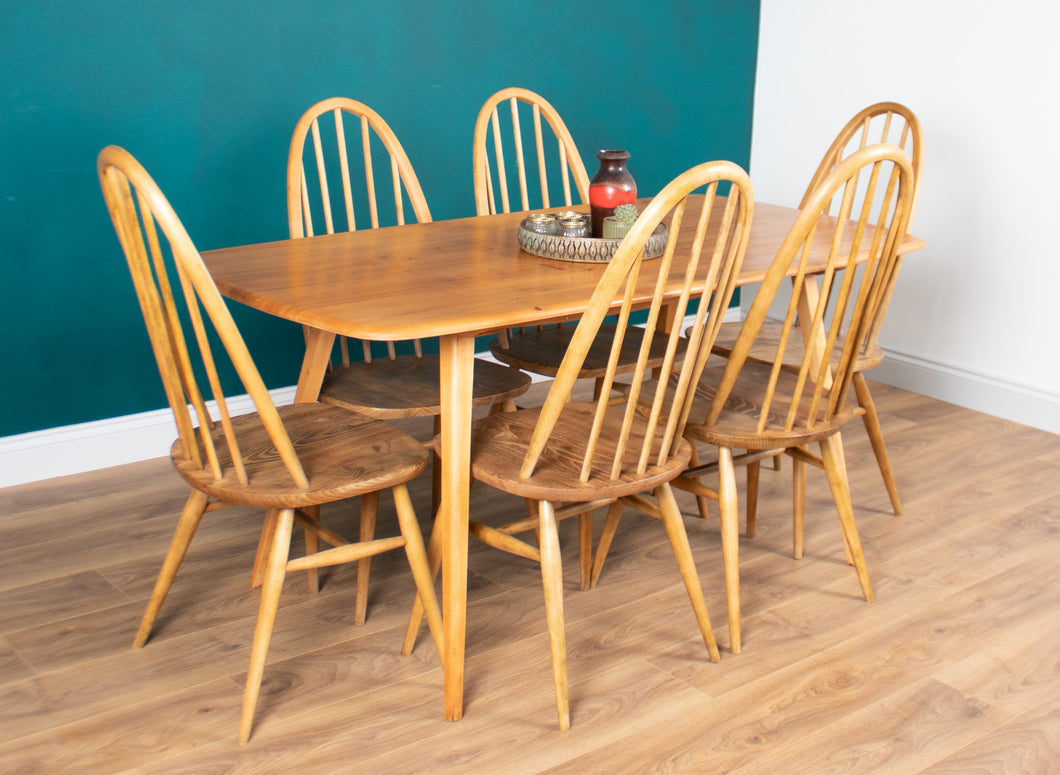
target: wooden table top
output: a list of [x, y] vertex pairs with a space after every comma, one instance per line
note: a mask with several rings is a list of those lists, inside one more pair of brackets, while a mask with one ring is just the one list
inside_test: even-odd
[[[522, 252], [515, 236], [523, 212], [349, 232], [206, 251], [202, 255], [221, 292], [227, 297], [276, 316], [341, 335], [374, 340], [398, 340], [454, 334], [486, 334], [504, 327], [579, 317], [606, 265], [557, 261]], [[761, 281], [798, 213], [797, 209], [756, 202], [751, 236], [740, 280], [741, 285]], [[902, 252], [920, 249], [924, 241], [908, 235]], [[647, 299], [653, 278], [644, 270], [641, 284]], [[694, 218], [682, 230], [681, 242], [691, 238]]]

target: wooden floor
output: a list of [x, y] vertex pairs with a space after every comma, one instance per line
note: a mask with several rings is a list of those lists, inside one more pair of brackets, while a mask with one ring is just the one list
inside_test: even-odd
[[[252, 738], [245, 748], [234, 742], [257, 601], [248, 579], [261, 515], [245, 508], [208, 514], [147, 647], [133, 651], [132, 639], [187, 490], [165, 459], [0, 490], [0, 773], [770, 773], [1060, 773], [1060, 437], [881, 385], [874, 386], [906, 511], [901, 518], [892, 515], [861, 427], [845, 433], [857, 517], [877, 601], [863, 602], [854, 573], [845, 563], [838, 528], [822, 472], [810, 470], [805, 559], [790, 557], [790, 463], [781, 472], [763, 471], [758, 536], [741, 544], [745, 648], [713, 665], [707, 658], [660, 523], [628, 513], [597, 590], [578, 591], [574, 523], [563, 523], [572, 730], [557, 730], [540, 580], [536, 565], [474, 544], [470, 561], [466, 717], [456, 724], [442, 720], [442, 674], [433, 645], [423, 633], [411, 658], [398, 656], [413, 587], [400, 553], [376, 561], [368, 624], [352, 625], [353, 568], [334, 569], [317, 597], [309, 594], [302, 574], [287, 580]], [[727, 642], [717, 519], [700, 520], [687, 496], [680, 499], [720, 643]], [[480, 487], [471, 496], [475, 516], [523, 511], [523, 504]], [[324, 512], [329, 523], [353, 532], [357, 506], [345, 503]], [[429, 482], [422, 476], [412, 494], [426, 524]], [[394, 519], [385, 497], [381, 529]]]

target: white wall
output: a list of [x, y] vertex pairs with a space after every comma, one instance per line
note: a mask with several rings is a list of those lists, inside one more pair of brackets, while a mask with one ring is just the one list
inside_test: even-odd
[[885, 4], [859, 0], [762, 0], [751, 163], [756, 200], [796, 205], [824, 150], [847, 119], [863, 107], [883, 99], [905, 103], [919, 115], [925, 134], [924, 173], [914, 232], [926, 240], [928, 248], [908, 256], [879, 341], [890, 355], [870, 378], [1060, 433], [1060, 189], [1055, 182], [1060, 166], [1060, 100], [1057, 96], [1060, 68], [1050, 4], [1026, 0], [1001, 3], [978, 0], [893, 0]]

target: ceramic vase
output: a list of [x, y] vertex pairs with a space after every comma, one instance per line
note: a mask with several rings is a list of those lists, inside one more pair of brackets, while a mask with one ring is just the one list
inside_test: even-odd
[[616, 207], [624, 203], [635, 203], [637, 194], [636, 184], [626, 165], [631, 155], [627, 150], [601, 150], [596, 154], [600, 162], [600, 168], [590, 181], [589, 196], [592, 237], [603, 237], [603, 222], [605, 217], [613, 215]]

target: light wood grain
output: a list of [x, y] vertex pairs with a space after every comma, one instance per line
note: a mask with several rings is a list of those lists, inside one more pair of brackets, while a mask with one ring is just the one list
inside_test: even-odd
[[[520, 252], [515, 236], [522, 212], [365, 230], [206, 251], [202, 257], [225, 296], [286, 319], [336, 334], [382, 341], [455, 334], [487, 334], [506, 327], [580, 317], [603, 271], [601, 266], [552, 261]], [[798, 213], [797, 209], [758, 202], [740, 284], [761, 282]], [[695, 224], [685, 223], [677, 252], [683, 256], [694, 237]], [[647, 272], [638, 285], [636, 298], [643, 302], [651, 297], [652, 279]], [[902, 247], [908, 253], [923, 247], [924, 241], [908, 235]], [[461, 307], [454, 310], [450, 296], [459, 291]], [[821, 266], [821, 252], [811, 258], [810, 268]], [[827, 229], [819, 233], [818, 245], [827, 242]], [[651, 198], [638, 200], [638, 208], [647, 207]]]

